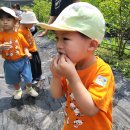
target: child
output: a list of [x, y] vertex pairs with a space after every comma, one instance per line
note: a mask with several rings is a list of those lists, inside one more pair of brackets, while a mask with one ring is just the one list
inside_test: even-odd
[[35, 24], [39, 21], [36, 18], [35, 14], [34, 13], [30, 11], [25, 11], [27, 12], [23, 12], [21, 16], [22, 20], [20, 22], [20, 27], [18, 31], [23, 35], [29, 44], [29, 48], [28, 48], [30, 53], [32, 54], [32, 59], [30, 59], [32, 74], [33, 79], [32, 82], [34, 84], [41, 79], [42, 71], [41, 64], [41, 60], [38, 52], [37, 49], [33, 36], [30, 30], [30, 29], [33, 25], [34, 24]]
[[0, 10], [0, 20], [3, 30], [4, 31], [0, 32], [0, 48], [2, 55], [2, 56], [5, 60], [4, 63], [4, 67], [5, 79], [7, 84], [11, 84], [15, 86], [14, 99], [19, 100], [17, 99], [21, 99], [22, 93], [22, 91], [19, 84], [21, 80], [21, 76], [22, 76], [25, 82], [27, 87], [26, 89], [28, 94], [29, 94], [34, 97], [38, 96], [38, 94], [32, 87], [31, 80], [32, 82], [32, 76], [30, 63], [28, 58], [32, 57], [27, 48], [29, 46], [27, 42], [24, 38], [20, 33], [14, 31], [15, 24], [17, 23], [18, 19], [13, 10], [9, 8], [5, 7], [1, 7]]
[[112, 71], [109, 65], [100, 58], [94, 55], [95, 51], [101, 42], [103, 38], [105, 31], [105, 22], [102, 14], [97, 8], [90, 4], [83, 2], [79, 2], [71, 5], [64, 9], [54, 22], [53, 24], [49, 25], [42, 23], [38, 24], [43, 28], [51, 30], [55, 30], [56, 38], [57, 41], [56, 45], [59, 55], [54, 58], [52, 62], [50, 67], [53, 77], [51, 83], [51, 93], [54, 98], [59, 98], [65, 94], [66, 96], [65, 119], [63, 129], [64, 130], [112, 130], [112, 98], [114, 91], [114, 79]]

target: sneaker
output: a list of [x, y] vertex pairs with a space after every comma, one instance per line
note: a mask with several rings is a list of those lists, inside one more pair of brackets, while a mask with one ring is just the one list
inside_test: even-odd
[[22, 90], [20, 88], [19, 90], [15, 90], [14, 94], [12, 95], [14, 95], [14, 99], [18, 100], [21, 99], [22, 95]]
[[27, 87], [26, 90], [29, 95], [33, 97], [37, 97], [38, 95], [39, 94], [35, 91], [37, 90], [35, 90], [31, 87]]
[[38, 83], [36, 80], [33, 80], [32, 83], [34, 85]]

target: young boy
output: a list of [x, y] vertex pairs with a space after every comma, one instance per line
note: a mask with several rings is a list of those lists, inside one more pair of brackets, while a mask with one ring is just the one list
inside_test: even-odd
[[12, 9], [5, 7], [1, 7], [0, 10], [0, 20], [3, 31], [1, 32], [0, 33], [0, 50], [2, 54], [2, 57], [5, 59], [4, 64], [5, 79], [7, 84], [11, 84], [15, 86], [14, 99], [19, 100], [17, 99], [21, 99], [22, 93], [22, 91], [19, 84], [21, 80], [21, 76], [22, 76], [25, 82], [27, 87], [26, 89], [28, 94], [29, 94], [34, 97], [38, 96], [38, 94], [32, 87], [32, 83], [31, 85], [32, 80], [32, 76], [30, 63], [28, 58], [32, 57], [27, 48], [29, 47], [28, 43], [20, 33], [14, 31], [15, 26], [16, 22], [17, 24], [18, 18], [15, 14], [15, 13]]
[[22, 20], [20, 22], [20, 27], [18, 31], [20, 32], [18, 33], [21, 33], [29, 44], [29, 48], [28, 46], [29, 51], [32, 55], [32, 59], [30, 59], [32, 74], [33, 79], [32, 82], [34, 84], [41, 79], [42, 71], [41, 64], [41, 60], [36, 46], [35, 41], [31, 32], [30, 29], [33, 25], [34, 24], [38, 23], [38, 19], [37, 21], [35, 14], [34, 13], [30, 11], [25, 11], [27, 12], [23, 12], [21, 16]]
[[97, 8], [90, 4], [83, 2], [79, 2], [71, 5], [64, 9], [54, 22], [53, 24], [49, 25], [43, 23], [39, 23], [40, 27], [55, 31], [57, 41], [56, 46], [59, 54], [53, 60], [50, 67], [53, 76], [51, 84], [51, 93], [54, 98], [59, 98], [64, 95], [66, 95], [65, 119], [63, 129], [64, 130], [112, 130], [112, 98], [114, 91], [114, 79], [112, 71], [109, 65], [100, 58], [94, 55], [95, 51], [101, 42], [104, 36], [105, 30], [105, 22], [102, 14]]

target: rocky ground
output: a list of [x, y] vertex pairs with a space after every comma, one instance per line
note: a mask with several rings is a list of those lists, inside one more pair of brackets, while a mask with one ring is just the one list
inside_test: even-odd
[[[21, 84], [24, 91], [23, 98], [19, 101], [17, 101], [13, 100], [12, 96], [13, 90], [14, 92], [13, 86], [9, 86], [5, 84], [3, 70], [3, 61], [1, 57], [0, 58], [0, 88], [1, 86], [0, 93], [0, 130], [60, 130], [63, 123], [64, 114], [63, 111], [65, 104], [65, 98], [62, 98], [58, 100], [53, 99], [50, 94], [49, 87], [51, 76], [51, 74], [49, 70], [49, 66], [51, 59], [56, 53], [55, 47], [54, 46], [53, 41], [48, 41], [46, 37], [44, 38], [38, 38], [36, 35], [35, 38], [37, 42], [42, 62], [42, 68], [44, 77], [45, 75], [45, 80], [41, 81], [37, 86], [37, 88], [35, 85], [36, 90], [39, 92], [39, 96], [37, 98], [33, 98], [27, 95], [25, 91], [25, 87], [24, 84]], [[113, 70], [115, 76], [116, 82], [116, 88], [114, 97], [113, 120], [113, 130], [130, 130], [130, 81], [122, 76], [122, 75], [115, 70]]]

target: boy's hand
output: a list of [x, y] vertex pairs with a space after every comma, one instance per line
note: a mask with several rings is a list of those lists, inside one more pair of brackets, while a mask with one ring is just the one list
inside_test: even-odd
[[26, 54], [29, 59], [32, 59], [32, 54], [30, 53], [28, 53]]
[[57, 59], [56, 57], [56, 61], [54, 63], [54, 67], [53, 68], [55, 69], [52, 69], [56, 71], [55, 72], [59, 75], [63, 76], [67, 78], [69, 78], [73, 76], [77, 73], [75, 67], [74, 63], [67, 57], [64, 55], [60, 55], [60, 57], [59, 55]]
[[58, 74], [58, 70], [57, 72], [56, 68], [59, 58], [59, 56], [55, 56], [52, 61], [50, 65], [50, 69], [52, 73], [53, 77], [58, 78], [62, 77], [60, 76], [62, 75]]
[[66, 56], [65, 55], [61, 55], [58, 62], [58, 69], [62, 75], [66, 77], [67, 78], [73, 77], [77, 72], [75, 68], [75, 64]]
[[8, 42], [4, 42], [4, 43], [0, 45], [0, 50], [8, 50], [13, 47], [12, 46], [9, 42]]

